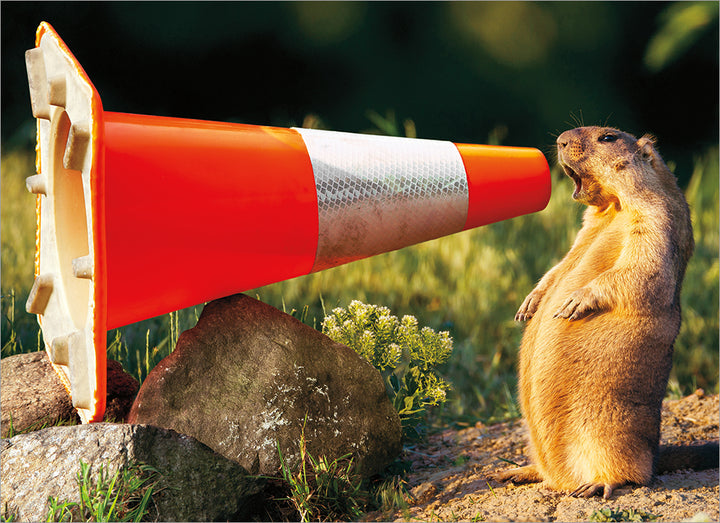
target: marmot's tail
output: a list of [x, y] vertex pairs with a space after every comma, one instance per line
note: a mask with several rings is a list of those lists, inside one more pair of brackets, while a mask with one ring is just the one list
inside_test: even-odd
[[707, 443], [698, 445], [684, 445], [660, 446], [655, 468], [657, 474], [660, 474], [684, 469], [697, 470], [706, 470], [720, 467], [719, 442], [717, 441]]

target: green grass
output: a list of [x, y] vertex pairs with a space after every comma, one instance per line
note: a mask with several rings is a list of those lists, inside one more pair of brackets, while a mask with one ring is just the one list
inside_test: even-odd
[[4, 148], [0, 168], [0, 236], [1, 244], [0, 257], [1, 269], [0, 284], [2, 296], [2, 356], [17, 353], [38, 350], [38, 326], [36, 317], [25, 312], [25, 303], [33, 282], [35, 243], [35, 197], [25, 189], [25, 178], [35, 173], [34, 152], [20, 150], [6, 154]]
[[[451, 360], [440, 368], [441, 375], [453, 386], [440, 418], [443, 423], [501, 420], [518, 416], [515, 400], [517, 353], [523, 327], [512, 320], [517, 308], [539, 278], [566, 253], [579, 227], [583, 207], [571, 201], [572, 183], [554, 169], [552, 199], [544, 211], [490, 225], [310, 275], [248, 291], [247, 294], [281, 309], [292, 309], [308, 323], [319, 328], [325, 312], [337, 306], [347, 307], [352, 300], [387, 306], [396, 315], [412, 314], [421, 323], [437, 331], [448, 330], [455, 341]], [[695, 229], [696, 250], [687, 271], [683, 292], [683, 325], [677, 341], [671, 388], [676, 393], [690, 393], [696, 386], [715, 394], [718, 389], [718, 152], [714, 147], [698, 157], [687, 191]], [[24, 303], [32, 283], [34, 239], [34, 198], [24, 189], [24, 178], [34, 172], [34, 154], [24, 151], [10, 151], [2, 157], [2, 356], [38, 349], [38, 328], [34, 317], [24, 312]], [[108, 334], [109, 356], [120, 360], [128, 371], [141, 381], [159, 360], [170, 352], [178, 333], [192, 326], [201, 310], [200, 306], [128, 326]]]
[[255, 515], [263, 520], [304, 521], [359, 521], [367, 511], [378, 511], [388, 515], [398, 511], [409, 517], [407, 500], [411, 497], [407, 489], [407, 483], [400, 475], [395, 463], [382, 474], [369, 480], [357, 474], [351, 453], [331, 460], [323, 456], [315, 458], [308, 451], [303, 427], [298, 443], [299, 462], [292, 467], [286, 462], [279, 445], [280, 473], [277, 477], [260, 476], [269, 482], [270, 487], [265, 493], [275, 493], [263, 501], [261, 511]]
[[12, 416], [11, 415], [5, 433], [1, 434], [3, 439], [8, 439], [20, 434], [25, 434], [51, 427], [72, 425], [76, 423], [72, 421], [58, 419], [51, 416], [41, 419], [27, 427], [26, 427], [21, 430], [17, 430], [14, 426]]
[[80, 461], [80, 470], [77, 476], [79, 501], [59, 500], [51, 496], [47, 521], [93, 521], [102, 522], [141, 521], [147, 518], [158, 471], [144, 465], [135, 465], [117, 470], [114, 474], [110, 474], [101, 464], [96, 479], [92, 479], [90, 465]]
[[[122, 522], [155, 520], [150, 514], [153, 510], [151, 501], [160, 474], [154, 469], [146, 465], [134, 464], [117, 470], [112, 474], [102, 465], [98, 466], [97, 474], [93, 475], [91, 466], [81, 460], [76, 479], [78, 488], [77, 497], [72, 500], [61, 500], [51, 495], [48, 499], [48, 510], [45, 521], [52, 522], [88, 521], [99, 522]], [[8, 522], [17, 520], [16, 515], [5, 506], [1, 520]]]
[[660, 517], [658, 516], [641, 510], [629, 509], [615, 509], [606, 508], [598, 510], [594, 510], [589, 517], [589, 521], [594, 522], [639, 522], [654, 521]]
[[287, 499], [296, 511], [300, 521], [356, 521], [362, 516], [369, 496], [362, 479], [354, 470], [354, 462], [350, 454], [330, 461], [324, 455], [316, 459], [307, 450], [303, 427], [299, 442], [300, 462], [295, 469], [291, 469], [287, 464], [278, 445], [282, 476], [289, 491]]

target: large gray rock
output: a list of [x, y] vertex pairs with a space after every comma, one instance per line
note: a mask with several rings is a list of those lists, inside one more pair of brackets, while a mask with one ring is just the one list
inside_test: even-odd
[[79, 501], [76, 477], [81, 460], [91, 465], [95, 478], [101, 464], [110, 473], [133, 462], [151, 465], [161, 473], [154, 498], [158, 521], [193, 521], [242, 520], [246, 515], [253, 497], [261, 488], [257, 479], [248, 476], [246, 471], [236, 463], [221, 456], [193, 438], [160, 428], [135, 425], [101, 423], [66, 427], [54, 427], [2, 440], [1, 462], [2, 486], [0, 494], [3, 511], [22, 521], [44, 521], [47, 513], [49, 495], [61, 500]]
[[241, 294], [208, 303], [195, 327], [181, 334], [175, 350], [151, 371], [140, 390], [127, 421], [166, 427], [194, 437], [228, 458], [266, 475], [277, 475], [280, 465], [278, 446], [291, 467], [299, 462], [299, 444], [303, 427], [308, 451], [312, 456], [333, 459], [351, 453], [356, 457], [357, 472], [368, 476], [379, 472], [395, 459], [401, 449], [401, 430], [399, 418], [388, 398], [379, 372], [352, 350], [274, 308]]
[[[45, 350], [6, 357], [0, 360], [0, 431], [5, 438], [8, 434], [11, 420], [14, 433], [38, 429], [44, 426], [51, 426], [59, 423], [76, 424], [80, 422], [69, 395], [52, 366]], [[104, 419], [111, 421], [124, 421], [131, 407], [139, 387], [138, 381], [124, 371], [120, 363], [108, 359], [107, 366], [107, 404]]]

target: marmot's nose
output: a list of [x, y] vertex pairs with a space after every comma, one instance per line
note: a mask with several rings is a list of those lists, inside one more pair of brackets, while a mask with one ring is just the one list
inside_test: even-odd
[[562, 149], [566, 147], [569, 142], [569, 138], [567, 130], [566, 132], [564, 132], [558, 137], [556, 141], [558, 148]]

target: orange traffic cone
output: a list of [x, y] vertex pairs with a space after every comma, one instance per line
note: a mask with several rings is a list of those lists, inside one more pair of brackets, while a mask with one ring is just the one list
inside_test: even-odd
[[37, 174], [27, 179], [28, 189], [37, 195], [36, 276], [26, 310], [38, 315], [49, 357], [63, 379], [84, 422], [101, 420], [105, 408], [106, 330], [188, 306], [544, 208], [550, 197], [549, 165], [538, 149], [457, 144], [449, 142], [234, 124], [104, 112], [99, 95], [78, 62], [50, 25], [43, 22], [37, 30], [36, 47], [26, 53], [32, 108], [38, 124]]

